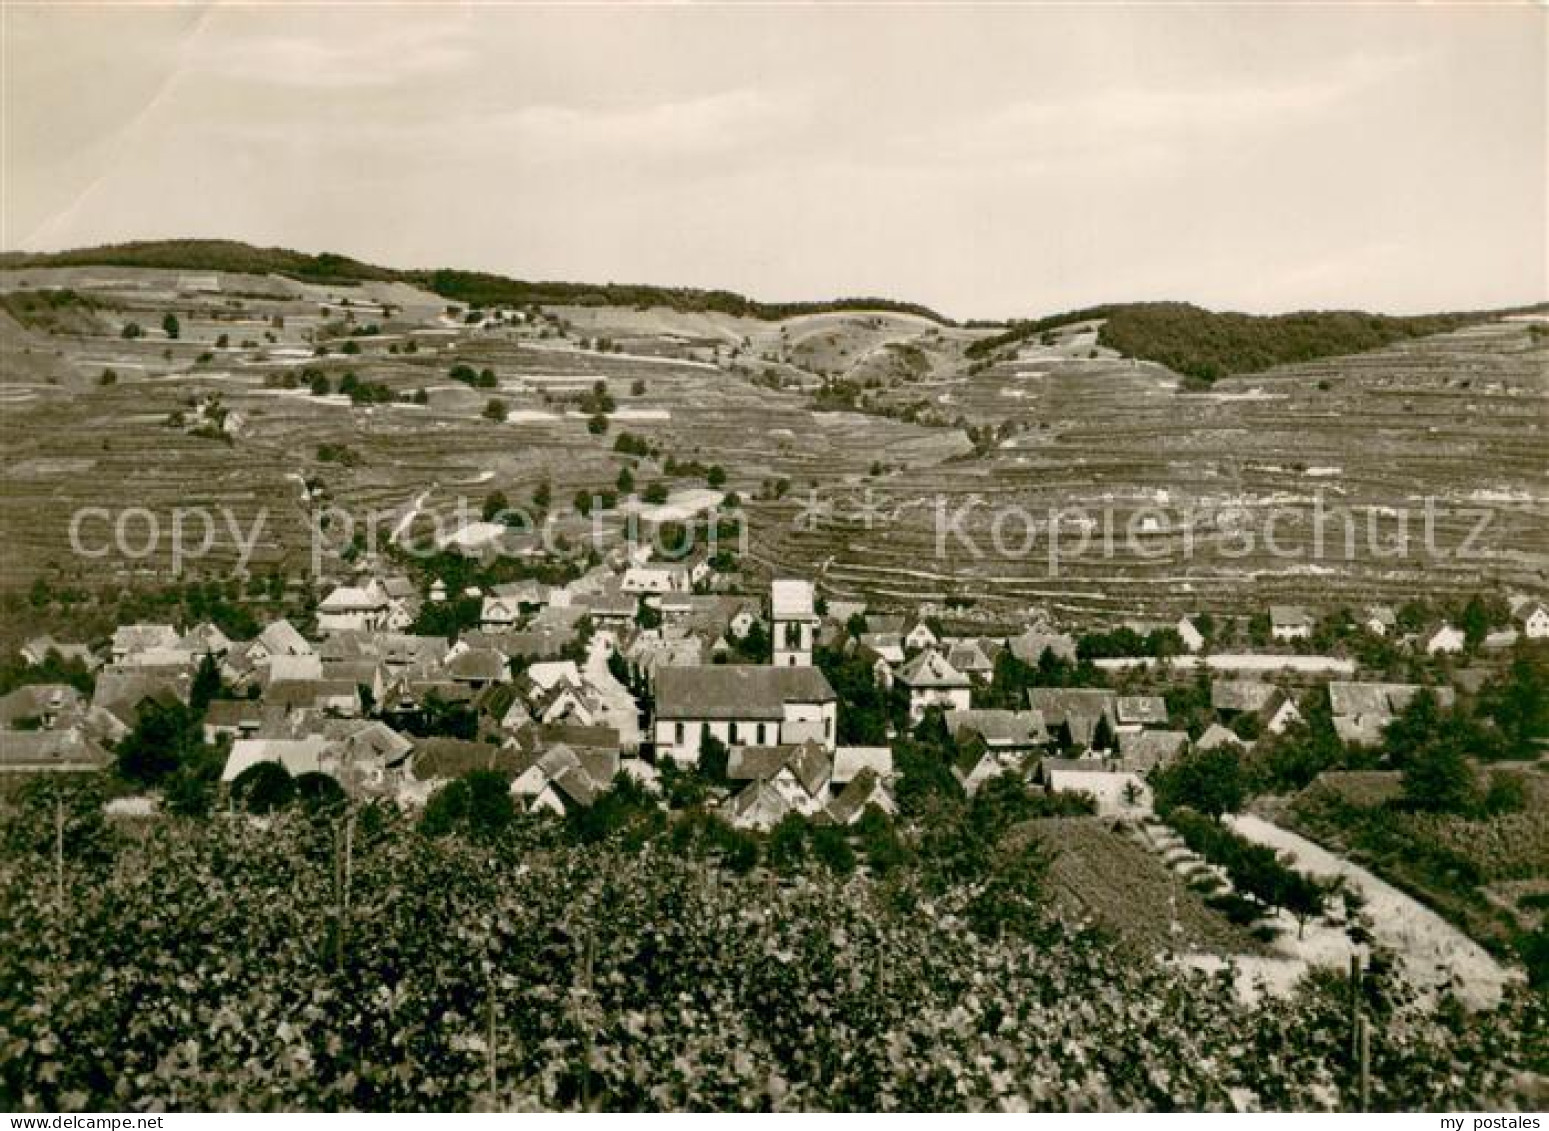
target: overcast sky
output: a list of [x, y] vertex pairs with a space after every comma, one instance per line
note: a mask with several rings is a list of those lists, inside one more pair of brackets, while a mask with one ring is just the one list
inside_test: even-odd
[[6, 0], [4, 18], [3, 247], [50, 250], [137, 238], [204, 236], [343, 253], [394, 266], [463, 266], [534, 278], [721, 286], [771, 300], [874, 293], [921, 301], [957, 317], [1027, 316], [1100, 301], [1167, 297], [1256, 312], [1327, 306], [1407, 311], [1498, 306], [1547, 298], [1546, 8], [1529, 6], [652, 6], [346, 6], [20, 7]]

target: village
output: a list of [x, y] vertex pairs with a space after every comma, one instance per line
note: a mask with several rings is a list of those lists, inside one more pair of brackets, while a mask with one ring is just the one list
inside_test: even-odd
[[[520, 811], [561, 815], [590, 806], [621, 774], [658, 796], [663, 767], [709, 775], [712, 807], [734, 827], [767, 832], [790, 815], [849, 827], [872, 808], [892, 816], [899, 773], [890, 744], [936, 717], [958, 753], [949, 770], [966, 796], [1003, 774], [1049, 791], [1085, 794], [1108, 817], [1150, 813], [1153, 776], [1187, 753], [1227, 747], [1249, 754], [1257, 741], [1295, 728], [1311, 700], [1325, 708], [1339, 741], [1353, 749], [1380, 750], [1385, 729], [1423, 689], [1450, 707], [1458, 690], [1475, 694], [1517, 642], [1549, 639], [1549, 606], [1519, 597], [1499, 624], [1401, 624], [1390, 606], [1345, 615], [1338, 656], [1309, 654], [1320, 616], [1304, 608], [1272, 606], [1243, 634], [1266, 645], [1254, 651], [1217, 650], [1227, 630], [1207, 614], [1164, 625], [1132, 621], [1081, 637], [1042, 621], [999, 634], [955, 632], [945, 619], [821, 598], [807, 579], [775, 579], [764, 593], [729, 592], [704, 555], [654, 561], [647, 549], [597, 566], [566, 585], [516, 581], [451, 596], [476, 603], [478, 623], [449, 637], [411, 633], [424, 608], [449, 601], [445, 582], [367, 571], [325, 590], [306, 635], [286, 618], [265, 624], [252, 640], [233, 640], [213, 624], [121, 624], [104, 646], [39, 636], [23, 648], [22, 665], [74, 663], [91, 672], [93, 690], [31, 680], [0, 700], [0, 766], [7, 775], [103, 770], [148, 712], [195, 703], [203, 741], [225, 752], [218, 779], [227, 804], [264, 775], [327, 775], [348, 796], [418, 809], [451, 780], [474, 769], [502, 774]], [[1378, 642], [1432, 682], [1364, 677], [1351, 639]], [[1178, 686], [1205, 690], [1180, 718]], [[865, 701], [844, 699], [860, 682]]]

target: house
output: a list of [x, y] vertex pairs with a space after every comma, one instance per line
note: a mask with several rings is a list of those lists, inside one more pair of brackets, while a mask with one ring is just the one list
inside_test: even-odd
[[1186, 732], [1166, 730], [1143, 730], [1119, 735], [1119, 763], [1122, 768], [1144, 776], [1154, 768], [1169, 764], [1187, 749], [1189, 741]]
[[282, 618], [267, 625], [247, 649], [248, 657], [258, 664], [262, 664], [276, 656], [296, 656], [313, 654], [313, 647], [287, 619]]
[[1029, 707], [1040, 713], [1055, 743], [1063, 749], [1107, 750], [1112, 748], [1118, 736], [1115, 693], [1101, 689], [1071, 688], [1030, 688], [1028, 692]]
[[399, 676], [412, 672], [427, 671], [441, 662], [447, 651], [446, 641], [441, 636], [422, 636], [395, 632], [375, 634], [372, 638], [372, 650], [380, 659], [391, 676]]
[[1274, 640], [1285, 641], [1310, 638], [1314, 625], [1313, 618], [1304, 608], [1297, 606], [1274, 605], [1269, 608], [1271, 635]]
[[1521, 628], [1522, 634], [1530, 639], [1540, 639], [1549, 638], [1549, 607], [1544, 602], [1535, 600], [1524, 603], [1513, 613]]
[[1222, 748], [1229, 748], [1241, 751], [1247, 749], [1247, 743], [1229, 729], [1218, 723], [1212, 723], [1194, 743], [1194, 748], [1199, 751], [1206, 752]]
[[107, 768], [111, 763], [111, 756], [95, 741], [75, 727], [55, 730], [0, 730], [0, 773], [13, 774], [88, 772]]
[[864, 615], [865, 632], [871, 634], [895, 634], [901, 639], [908, 626], [907, 618], [901, 614], [868, 613]]
[[919, 653], [899, 670], [896, 676], [897, 682], [909, 691], [909, 717], [911, 725], [919, 722], [929, 708], [935, 706], [951, 711], [965, 711], [971, 707], [971, 680], [956, 669], [939, 653], [932, 649]]
[[[1422, 689], [1421, 685], [1377, 682], [1331, 681], [1328, 685], [1330, 708], [1336, 733], [1346, 744], [1371, 746], [1378, 744], [1387, 725], [1402, 712]], [[1456, 699], [1451, 687], [1430, 688], [1440, 707], [1450, 707]]]
[[600, 697], [587, 681], [579, 680], [558, 683], [533, 695], [529, 701], [532, 720], [543, 724], [568, 723], [584, 726], [599, 725], [605, 708]]
[[147, 652], [176, 652], [182, 639], [173, 626], [164, 624], [131, 624], [117, 627], [112, 637], [110, 648], [113, 663], [123, 663], [128, 657]]
[[963, 639], [946, 642], [946, 659], [954, 668], [973, 679], [986, 683], [994, 673], [994, 663], [988, 651], [980, 641], [971, 639]]
[[1397, 618], [1395, 610], [1389, 605], [1372, 605], [1365, 610], [1361, 624], [1366, 631], [1374, 636], [1385, 637], [1397, 630]]
[[1020, 767], [1020, 758], [1015, 755], [992, 750], [982, 739], [975, 736], [959, 744], [957, 754], [950, 768], [953, 775], [968, 796], [973, 796], [985, 781], [1005, 773], [1017, 771]]
[[156, 670], [128, 671], [109, 669], [98, 675], [92, 699], [92, 709], [107, 711], [128, 729], [134, 727], [143, 704], [150, 703], [168, 706], [174, 703], [187, 703], [191, 681], [187, 671], [160, 671]]
[[217, 659], [223, 658], [232, 648], [233, 642], [219, 627], [209, 622], [202, 622], [191, 629], [180, 639], [178, 650], [187, 654], [191, 659], [198, 660], [207, 656]]
[[524, 761], [522, 753], [511, 747], [441, 736], [415, 739], [413, 752], [396, 762], [394, 777], [398, 803], [411, 807], [422, 807], [437, 790], [448, 782], [478, 770], [493, 771], [509, 778]]
[[871, 771], [884, 783], [892, 779], [894, 771], [892, 749], [887, 746], [845, 746], [834, 749], [832, 769], [829, 781], [830, 789], [836, 795], [864, 771]]
[[[626, 627], [634, 624], [639, 611], [639, 598], [615, 588], [610, 588], [600, 592], [577, 597], [575, 605], [581, 616], [590, 618], [595, 625]], [[531, 627], [538, 627], [541, 619], [535, 617]], [[547, 612], [557, 611], [551, 607]], [[577, 619], [572, 619], [572, 624], [577, 623]]]
[[356, 660], [322, 660], [320, 678], [332, 682], [351, 682], [361, 690], [363, 697], [369, 695], [372, 704], [380, 702], [388, 681], [388, 674], [385, 666], [377, 659], [360, 659]]
[[1444, 622], [1424, 640], [1424, 648], [1428, 655], [1461, 653], [1465, 649], [1466, 639], [1464, 632], [1448, 623]]
[[777, 667], [746, 665], [715, 665], [702, 667], [662, 668], [656, 672], [656, 714], [653, 731], [657, 751], [682, 764], [697, 764], [702, 741], [707, 734], [728, 745], [788, 745], [812, 739], [833, 750], [837, 726], [837, 697], [822, 672], [813, 666]]
[[778, 667], [810, 665], [819, 618], [816, 612], [814, 587], [806, 580], [777, 579], [771, 582], [770, 615], [772, 634], [772, 663]]
[[728, 631], [739, 640], [745, 638], [758, 620], [757, 610], [751, 602], [736, 602], [737, 606], [728, 621]]
[[948, 711], [944, 717], [948, 732], [961, 744], [973, 738], [981, 740], [987, 748], [996, 753], [1024, 754], [1047, 745], [1051, 740], [1043, 717], [1038, 710], [1017, 711], [1002, 709], [980, 708]]
[[1150, 695], [1120, 695], [1115, 700], [1115, 717], [1119, 734], [1137, 732], [1148, 727], [1165, 729], [1169, 720], [1165, 701], [1162, 696]]
[[666, 594], [689, 592], [693, 584], [688, 570], [681, 566], [673, 564], [634, 565], [625, 571], [620, 586], [621, 592], [633, 596], [658, 596]]
[[1096, 759], [1045, 759], [1041, 760], [1034, 779], [1052, 792], [1088, 794], [1096, 801], [1098, 816], [1115, 817], [1141, 813], [1150, 810], [1152, 803], [1152, 791], [1144, 780], [1136, 773]]
[[829, 623], [836, 625], [842, 629], [848, 625], [851, 619], [858, 616], [864, 620], [867, 606], [864, 602], [849, 600], [831, 600], [827, 603], [824, 619]]
[[208, 703], [203, 724], [204, 741], [212, 744], [221, 737], [242, 738], [267, 737], [281, 737], [277, 734], [265, 736], [261, 733], [267, 720], [271, 725], [284, 718], [286, 713], [282, 707], [272, 706], [268, 707], [256, 700], [240, 699], [217, 699]]
[[295, 712], [311, 710], [349, 717], [358, 716], [362, 711], [359, 689], [353, 682], [318, 679], [298, 679], [271, 682], [264, 690], [262, 700], [265, 705], [284, 707], [288, 711]]
[[1487, 634], [1481, 644], [1481, 648], [1487, 652], [1499, 652], [1509, 650], [1514, 647], [1521, 636], [1517, 629], [1509, 627], [1508, 628], [1492, 631]]
[[856, 647], [864, 657], [870, 660], [880, 660], [889, 665], [895, 666], [903, 664], [906, 659], [901, 633], [868, 633], [861, 634], [856, 643]]
[[1186, 651], [1192, 654], [1200, 652], [1205, 647], [1205, 638], [1190, 618], [1185, 616], [1180, 618], [1174, 626], [1181, 640]]
[[897, 806], [889, 790], [884, 776], [868, 765], [862, 768], [829, 803], [825, 811], [827, 820], [840, 827], [848, 827], [858, 822], [869, 808], [875, 808], [890, 816], [896, 814]]
[[64, 661], [79, 661], [90, 670], [99, 666], [99, 660], [85, 644], [64, 643], [47, 634], [27, 640], [19, 651], [26, 664], [34, 666], [43, 664], [51, 652]]
[[1037, 666], [1046, 653], [1059, 660], [1074, 664], [1077, 659], [1076, 642], [1068, 635], [1030, 630], [1022, 634], [1009, 638], [1006, 643], [1014, 657], [1026, 665]]
[[494, 587], [489, 595], [512, 603], [519, 612], [533, 612], [547, 606], [551, 599], [551, 592], [549, 587], [537, 581], [531, 579], [499, 584]]
[[320, 762], [320, 771], [336, 779], [351, 796], [384, 796], [395, 787], [397, 775], [415, 749], [414, 741], [379, 721], [334, 720]]
[[940, 642], [936, 634], [924, 620], [919, 620], [903, 634], [903, 644], [907, 651], [914, 651], [935, 648]]
[[82, 694], [76, 688], [63, 684], [37, 684], [22, 686], [0, 697], [0, 728], [8, 730], [51, 730], [67, 726], [81, 719], [86, 714], [87, 704]]
[[323, 598], [317, 609], [317, 624], [320, 632], [327, 633], [349, 630], [375, 630], [385, 628], [391, 601], [382, 586], [373, 579], [364, 586], [338, 586]]
[[491, 649], [468, 649], [453, 656], [445, 665], [446, 674], [452, 681], [464, 685], [474, 692], [491, 684], [506, 682], [510, 677], [510, 671], [505, 657]]
[[810, 816], [824, 807], [828, 801], [833, 764], [831, 751], [818, 742], [809, 740], [798, 744], [763, 747], [736, 747], [729, 752], [726, 776], [733, 783], [768, 783], [780, 794], [785, 811]]
[[1254, 679], [1217, 679], [1211, 683], [1211, 707], [1223, 721], [1229, 722], [1238, 717], [1248, 715], [1258, 718], [1264, 728], [1275, 734], [1283, 733], [1291, 724], [1302, 718], [1294, 700], [1280, 688], [1266, 681]]
[[789, 802], [776, 785], [769, 780], [760, 778], [755, 780], [733, 797], [725, 810], [729, 823], [738, 828], [767, 832], [787, 816], [791, 811]]
[[704, 661], [702, 642], [696, 638], [665, 639], [655, 633], [641, 633], [624, 651], [623, 656], [644, 678], [647, 688], [654, 687], [657, 673], [662, 669], [672, 667], [683, 668], [700, 666]]
[[517, 599], [498, 596], [487, 596], [482, 599], [480, 618], [480, 627], [487, 631], [498, 632], [513, 629], [522, 619], [522, 610]]
[[528, 812], [550, 812], [561, 817], [573, 809], [589, 807], [599, 794], [607, 790], [620, 770], [620, 758], [617, 748], [576, 748], [563, 743], [557, 743], [540, 752], [534, 751], [519, 762], [511, 786], [512, 795], [521, 800]]
[[272, 657], [268, 662], [267, 677], [270, 683], [295, 681], [318, 680], [323, 679], [323, 666], [321, 658], [312, 654], [298, 655], [285, 654]]
[[221, 775], [221, 781], [230, 784], [246, 770], [255, 765], [266, 762], [276, 763], [284, 767], [293, 777], [305, 773], [321, 772], [322, 756], [326, 741], [322, 735], [311, 735], [300, 739], [238, 739], [234, 741]]

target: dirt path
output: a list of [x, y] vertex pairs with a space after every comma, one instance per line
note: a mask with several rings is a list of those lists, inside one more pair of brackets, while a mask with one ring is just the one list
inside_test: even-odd
[[1285, 829], [1252, 815], [1231, 818], [1231, 825], [1241, 836], [1287, 854], [1298, 871], [1321, 877], [1341, 877], [1366, 899], [1366, 910], [1376, 942], [1397, 954], [1410, 980], [1418, 987], [1439, 987], [1451, 982], [1461, 1001], [1476, 1007], [1489, 1007], [1499, 1001], [1505, 983], [1518, 979], [1520, 974], [1501, 965], [1487, 951], [1428, 908], [1370, 872]]

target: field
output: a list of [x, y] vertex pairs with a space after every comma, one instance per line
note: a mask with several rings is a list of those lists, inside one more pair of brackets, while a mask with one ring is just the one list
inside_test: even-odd
[[1124, 944], [1151, 958], [1163, 953], [1202, 952], [1227, 956], [1264, 953], [1264, 945], [1205, 905], [1201, 897], [1170, 870], [1153, 850], [1099, 818], [1056, 818], [1033, 821], [1023, 828], [1056, 851], [1049, 880], [1052, 902], [1063, 915], [1113, 933]]
[[[0, 270], [8, 310], [65, 288], [90, 302], [24, 325], [3, 310], [0, 534], [8, 548], [0, 583], [21, 587], [43, 573], [76, 582], [167, 576], [166, 553], [82, 559], [69, 546], [70, 517], [82, 506], [145, 507], [166, 526], [175, 506], [225, 507], [245, 535], [263, 513], [249, 568], [300, 571], [309, 562], [309, 523], [323, 504], [379, 513], [390, 527], [411, 511], [453, 522], [462, 498], [474, 511], [493, 490], [520, 504], [544, 481], [562, 511], [575, 492], [609, 489], [628, 460], [612, 450], [621, 430], [643, 436], [666, 457], [723, 467], [752, 527], [751, 583], [777, 572], [815, 573], [825, 592], [888, 604], [952, 601], [1003, 614], [1035, 607], [1077, 616], [1154, 615], [1202, 608], [1242, 613], [1274, 601], [1325, 604], [1468, 593], [1496, 582], [1537, 589], [1545, 584], [1547, 348], [1527, 320], [1499, 320], [1362, 354], [1219, 380], [1209, 392], [1185, 392], [1177, 375], [1097, 346], [1098, 323], [1073, 323], [993, 364], [970, 362], [969, 348], [986, 335], [899, 311], [827, 311], [774, 320], [703, 310], [567, 304], [472, 324], [442, 296], [396, 280], [332, 286], [267, 275], [218, 274], [218, 291], [167, 269], [80, 266]], [[310, 367], [426, 401], [363, 405], [282, 385]], [[165, 422], [216, 395], [231, 421], [225, 438]], [[1311, 558], [1313, 505], [1351, 512], [1356, 543], [1346, 561], [1344, 521], [1326, 517], [1327, 553]], [[219, 575], [237, 563], [235, 540], [223, 529], [193, 571]], [[606, 432], [589, 432], [581, 398], [600, 381], [614, 404]], [[1369, 544], [1369, 524], [1384, 546], [1397, 534], [1397, 508], [1412, 509], [1408, 556], [1380, 557]], [[473, 388], [448, 376], [456, 365], [494, 372], [494, 388]], [[1269, 554], [1258, 527], [1279, 510], [1275, 536], [1299, 556]], [[1420, 547], [1425, 498], [1438, 508], [1432, 554]], [[1065, 510], [1060, 551], [1051, 562], [1048, 514]], [[1003, 524], [1001, 553], [989, 537], [999, 507], [1023, 508]], [[633, 468], [638, 487], [665, 476], [649, 460]], [[1482, 516], [1488, 522], [1468, 557], [1457, 554]], [[506, 402], [504, 423], [483, 417], [491, 396]], [[169, 311], [181, 322], [175, 341], [160, 329]], [[1260, 537], [1242, 553], [1236, 521]], [[1098, 524], [1083, 533], [1076, 509]]]
[[1515, 766], [1509, 772], [1524, 784], [1524, 808], [1486, 817], [1408, 812], [1393, 803], [1393, 774], [1329, 775], [1295, 796], [1276, 819], [1286, 826], [1368, 868], [1429, 906], [1497, 953], [1511, 953], [1544, 921], [1538, 904], [1549, 883], [1549, 776], [1540, 769]]

